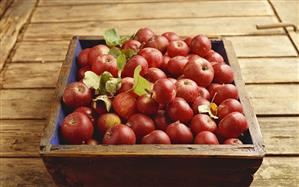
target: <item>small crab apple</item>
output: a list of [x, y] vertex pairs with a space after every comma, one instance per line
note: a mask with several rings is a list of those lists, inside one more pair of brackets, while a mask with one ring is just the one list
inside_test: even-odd
[[185, 99], [188, 103], [192, 103], [199, 95], [199, 88], [195, 82], [190, 79], [183, 79], [185, 78], [178, 80], [176, 83], [176, 97], [181, 97]]
[[167, 72], [171, 75], [175, 77], [178, 77], [182, 75], [183, 73], [184, 68], [187, 63], [188, 63], [188, 59], [186, 57], [182, 56], [178, 56], [171, 58], [168, 62], [166, 68]]
[[189, 105], [183, 98], [177, 97], [173, 100], [173, 101], [168, 104], [167, 109], [167, 113], [170, 118], [174, 121], [179, 121], [185, 123], [189, 122], [192, 119], [193, 115], [193, 111]]
[[97, 57], [95, 61], [93, 62], [91, 67], [92, 71], [99, 75], [100, 75], [105, 71], [110, 72], [114, 78], [118, 76], [118, 69], [116, 60], [112, 55], [108, 55], [104, 54], [106, 55], [101, 55]]
[[194, 37], [191, 42], [191, 47], [190, 47], [192, 52], [195, 54], [196, 54], [202, 57], [205, 57], [211, 49], [212, 45], [211, 46], [211, 42], [206, 36], [200, 35], [198, 35]]
[[127, 119], [133, 114], [137, 112], [136, 103], [136, 98], [133, 94], [124, 92], [120, 93], [113, 99], [112, 105], [115, 112], [121, 117]]
[[125, 42], [124, 43], [122, 46], [122, 49], [130, 49], [134, 51], [138, 52], [141, 46], [141, 43], [139, 41], [130, 39], [131, 40], [128, 40]]
[[212, 50], [210, 50], [205, 57], [209, 62], [213, 64], [216, 63], [224, 63], [224, 60], [222, 56], [218, 53]]
[[63, 101], [68, 107], [75, 108], [82, 106], [87, 106], [91, 103], [92, 97], [92, 92], [84, 83], [80, 82], [75, 82], [68, 84], [64, 91], [63, 96]]
[[154, 83], [158, 80], [160, 79], [167, 78], [166, 74], [160, 69], [158, 68], [150, 68], [149, 67], [148, 72], [145, 76], [146, 79], [153, 83]]
[[106, 45], [99, 44], [101, 45], [97, 45], [91, 48], [88, 54], [88, 59], [89, 65], [92, 65], [93, 62], [96, 61], [96, 58], [101, 55], [108, 54], [110, 50]]
[[181, 40], [177, 40], [175, 41], [171, 41], [167, 47], [167, 50], [168, 56], [172, 57], [179, 56], [187, 56], [189, 52], [189, 48], [187, 44], [183, 41]]
[[161, 65], [163, 60], [163, 56], [161, 52], [157, 49], [148, 47], [147, 48], [143, 48], [139, 53], [139, 55], [143, 56], [147, 61], [148, 65], [149, 68], [154, 67], [159, 68]]
[[121, 120], [118, 115], [117, 115], [113, 113], [105, 113], [107, 114], [100, 115], [98, 119], [97, 118], [97, 123], [96, 123], [98, 131], [99, 131], [99, 134], [104, 135], [108, 129], [114, 127], [116, 125], [121, 124]]
[[154, 100], [160, 104], [167, 104], [171, 102], [175, 97], [176, 94], [175, 85], [172, 81], [167, 78], [163, 78], [165, 79], [160, 79], [154, 83], [153, 90], [153, 94], [152, 96]]
[[167, 38], [169, 42], [173, 41], [180, 40], [180, 37], [174, 32], [166, 32], [161, 35]]
[[148, 63], [146, 59], [142, 56], [138, 55], [135, 55], [126, 63], [122, 72], [122, 78], [127, 77], [132, 77], [134, 76], [134, 72], [135, 68], [139, 65], [141, 65], [142, 71], [141, 69], [140, 75], [143, 76], [148, 72]]
[[162, 52], [164, 54], [166, 52], [168, 44], [169, 44], [169, 42], [167, 38], [163, 36], [157, 35], [155, 35], [155, 36], [148, 40], [148, 41], [145, 46], [146, 47], [155, 48]]
[[196, 82], [198, 86], [205, 87], [206, 87], [211, 84], [212, 81], [214, 76], [214, 72], [213, 68], [210, 63], [206, 60], [200, 57], [194, 58], [196, 57], [192, 58], [191, 58], [185, 66], [183, 72], [185, 78], [188, 78]]
[[145, 43], [154, 36], [154, 32], [150, 29], [146, 27], [142, 28], [140, 28], [135, 35], [134, 39], [139, 41], [141, 43]]
[[88, 53], [89, 55], [90, 48], [87, 48], [82, 50], [77, 58], [77, 63], [80, 67], [89, 66], [88, 57]]

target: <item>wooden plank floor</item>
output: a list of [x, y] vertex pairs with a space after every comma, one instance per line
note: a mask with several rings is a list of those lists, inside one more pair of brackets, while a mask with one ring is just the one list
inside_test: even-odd
[[246, 87], [260, 124], [266, 147], [267, 153], [262, 166], [255, 175], [252, 186], [299, 186], [299, 57], [298, 53], [299, 45], [299, 31], [295, 32], [291, 29], [280, 29], [256, 30], [256, 24], [266, 24], [282, 22], [292, 22], [299, 27], [298, 18], [299, 11], [298, 0], [187, 0], [114, 0], [110, 1], [86, 0], [70, 0], [66, 1], [54, 0], [7, 0], [0, 3], [12, 3], [6, 11], [1, 10], [0, 31], [0, 158], [0, 186], [55, 186], [39, 157], [39, 140], [49, 112], [51, 101], [54, 97], [54, 88], [57, 80], [60, 67], [65, 57], [69, 41], [72, 35], [100, 35], [108, 28], [115, 27], [123, 34], [133, 34], [139, 27], [148, 26], [158, 33], [162, 33], [166, 31], [175, 31], [182, 35], [194, 35], [199, 33], [214, 37], [222, 37], [232, 41], [238, 57]]

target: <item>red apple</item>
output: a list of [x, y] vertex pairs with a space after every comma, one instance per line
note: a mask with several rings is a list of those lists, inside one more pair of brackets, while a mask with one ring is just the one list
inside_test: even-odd
[[123, 118], [127, 119], [133, 114], [137, 112], [136, 103], [136, 99], [134, 95], [129, 93], [121, 92], [123, 93], [119, 93], [113, 100], [112, 104], [113, 108], [118, 115]]
[[166, 132], [170, 139], [173, 145], [174, 144], [191, 144], [193, 140], [193, 135], [190, 129], [185, 125], [184, 124], [177, 121], [171, 124], [167, 127]]
[[223, 119], [227, 114], [234, 112], [238, 112], [243, 113], [243, 109], [241, 104], [238, 100], [229, 98], [230, 99], [227, 99], [222, 102], [221, 103], [218, 107], [217, 114], [219, 118], [219, 119]]
[[168, 63], [166, 67], [168, 73], [175, 77], [178, 77], [182, 75], [183, 73], [184, 68], [187, 63], [188, 63], [188, 59], [185, 57], [181, 56], [177, 56], [172, 58], [168, 61]]
[[160, 130], [155, 130], [153, 131], [147, 135], [142, 138], [142, 142], [140, 143], [145, 144], [171, 144], [171, 141], [168, 135], [164, 132]]
[[192, 109], [194, 113], [194, 114], [198, 114], [198, 106], [203, 105], [210, 105], [210, 102], [206, 99], [200, 96], [196, 98], [192, 104]]
[[158, 68], [150, 68], [149, 67], [148, 72], [145, 76], [146, 79], [153, 83], [154, 83], [158, 80], [160, 79], [167, 78], [166, 74], [161, 70]]
[[216, 124], [208, 115], [204, 114], [198, 114], [194, 116], [191, 121], [191, 127], [190, 127], [192, 132], [196, 135], [201, 132], [204, 131], [216, 132], [217, 128], [217, 126]]
[[108, 129], [114, 127], [116, 125], [121, 124], [121, 120], [118, 115], [117, 115], [113, 113], [105, 113], [107, 114], [100, 115], [97, 121], [97, 128], [99, 132], [99, 134], [104, 135]]
[[168, 44], [169, 44], [169, 42], [167, 38], [163, 36], [155, 35], [155, 36], [148, 40], [145, 46], [146, 47], [155, 48], [162, 52], [164, 54], [166, 52]]
[[153, 94], [152, 96], [154, 100], [160, 104], [167, 104], [171, 102], [175, 97], [176, 94], [175, 85], [172, 81], [166, 78], [164, 79], [160, 79], [154, 83], [153, 90]]
[[156, 114], [159, 108], [159, 104], [151, 97], [148, 95], [142, 95], [144, 96], [140, 96], [137, 100], [137, 103], [136, 103], [138, 111], [144, 114], [148, 115], [152, 115]]
[[135, 55], [126, 63], [122, 72], [122, 78], [127, 77], [132, 77], [134, 76], [134, 72], [135, 68], [139, 65], [141, 65], [142, 69], [140, 73], [141, 76], [143, 76], [147, 73], [148, 69], [148, 65], [147, 61], [144, 57], [139, 55]]
[[222, 56], [218, 53], [212, 50], [210, 50], [205, 57], [208, 61], [214, 64], [215, 63], [224, 63], [224, 60]]
[[141, 43], [145, 43], [154, 36], [154, 32], [150, 29], [146, 27], [139, 29], [135, 35], [134, 39], [139, 41]]
[[233, 82], [234, 80], [234, 76], [232, 68], [228, 65], [223, 63], [224, 64], [216, 63], [213, 65], [214, 73], [214, 77], [213, 82], [223, 84], [229, 84]]
[[93, 62], [96, 61], [96, 58], [101, 55], [108, 54], [110, 50], [106, 45], [99, 44], [101, 45], [97, 45], [91, 48], [88, 55], [88, 59], [89, 65], [92, 65]]
[[131, 40], [128, 40], [125, 42], [124, 43], [122, 46], [122, 49], [130, 49], [134, 51], [138, 52], [141, 46], [141, 43], [139, 41], [130, 39]]
[[88, 53], [89, 55], [90, 48], [87, 48], [82, 50], [77, 58], [77, 63], [80, 67], [89, 66], [88, 57]]
[[162, 69], [164, 71], [168, 70], [167, 69], [167, 65], [169, 61], [171, 58], [168, 56], [164, 55], [163, 58], [162, 63], [160, 67], [160, 69]]
[[141, 138], [155, 130], [155, 126], [153, 120], [147, 116], [143, 114], [138, 113], [130, 116], [126, 125], [130, 127], [134, 132], [136, 136], [137, 140], [141, 140]]
[[92, 123], [96, 122], [95, 121], [95, 116], [96, 118], [95, 112], [92, 108], [88, 107], [87, 107], [81, 106], [83, 107], [79, 107], [73, 112], [80, 112], [88, 116]]
[[77, 80], [82, 80], [84, 77], [85, 72], [87, 71], [91, 71], [91, 67], [89, 66], [84, 66], [80, 68], [77, 73]]
[[166, 32], [161, 35], [167, 38], [169, 42], [173, 41], [180, 40], [180, 38], [176, 33], [172, 32]]
[[161, 65], [163, 60], [163, 56], [161, 52], [158, 50], [154, 48], [146, 47], [148, 48], [143, 48], [139, 53], [139, 55], [143, 56], [146, 60], [148, 62], [148, 66], [149, 68], [154, 67], [159, 68]]
[[189, 122], [192, 119], [193, 115], [193, 111], [189, 105], [183, 98], [177, 97], [173, 100], [173, 101], [168, 104], [167, 109], [167, 113], [170, 118], [174, 121], [179, 121], [185, 123]]
[[214, 72], [213, 68], [209, 62], [202, 58], [199, 57], [195, 58], [191, 58], [185, 66], [183, 72], [185, 78], [188, 78], [196, 82], [198, 86], [206, 87], [211, 84], [212, 81], [214, 76]]
[[205, 57], [211, 49], [212, 45], [211, 46], [211, 42], [206, 36], [200, 35], [195, 36], [192, 40], [191, 45], [191, 50], [193, 53], [198, 55], [202, 57]]
[[215, 87], [215, 92], [214, 103], [216, 103], [218, 105], [223, 101], [229, 98], [236, 99], [238, 99], [238, 93], [236, 87], [232, 84], [225, 84], [220, 86], [219, 85], [216, 89]]
[[116, 59], [111, 55], [101, 55], [97, 57], [95, 61], [92, 62], [92, 66], [91, 67], [92, 71], [99, 75], [106, 71], [111, 73], [113, 77], [117, 77], [118, 75], [118, 69]]
[[124, 92], [128, 92], [130, 89], [131, 91], [134, 85], [134, 79], [130, 77], [124, 77], [126, 78], [122, 78], [121, 82], [121, 86], [118, 91], [118, 93]]
[[187, 44], [183, 41], [181, 40], [177, 40], [175, 41], [171, 41], [167, 47], [167, 53], [169, 57], [182, 56], [187, 56], [189, 52], [189, 48]]
[[191, 43], [193, 38], [189, 36], [184, 39], [184, 40], [186, 44], [190, 47], [191, 47]]
[[200, 96], [208, 100], [212, 99], [211, 98], [209, 91], [205, 88], [203, 87], [198, 87], [199, 89], [198, 88], [199, 92], [199, 96]]
[[176, 97], [181, 97], [185, 99], [188, 103], [192, 103], [199, 95], [199, 88], [195, 82], [189, 79], [181, 79], [176, 82]]
[[91, 103], [92, 97], [92, 92], [84, 83], [80, 82], [75, 82], [68, 84], [64, 91], [63, 96], [63, 101], [68, 107], [75, 108], [82, 106], [87, 106]]
[[224, 142], [224, 144], [238, 145], [242, 145], [243, 144], [242, 141], [236, 138], [228, 138], [230, 139], [226, 139]]
[[122, 124], [118, 124], [113, 127], [109, 129], [108, 129], [103, 138], [103, 144], [113, 145], [128, 144], [135, 144], [136, 142], [136, 137], [133, 130], [127, 126]]
[[159, 110], [157, 114], [154, 119], [155, 125], [157, 130], [158, 129], [165, 131], [168, 126], [170, 123], [170, 121], [167, 115], [166, 116], [166, 111], [162, 110]]
[[236, 138], [240, 136], [243, 133], [248, 130], [248, 124], [246, 119], [244, 115], [238, 112], [232, 112], [224, 117], [220, 122], [218, 126], [219, 129], [218, 130], [219, 135], [225, 138]]
[[195, 138], [194, 143], [197, 144], [219, 144], [219, 142], [215, 134], [211, 132], [207, 131], [203, 131], [199, 133], [198, 133]]

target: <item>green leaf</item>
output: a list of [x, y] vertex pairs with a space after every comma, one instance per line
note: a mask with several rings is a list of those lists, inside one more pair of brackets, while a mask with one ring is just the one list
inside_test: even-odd
[[135, 50], [129, 49], [123, 49], [122, 51], [123, 55], [124, 53], [127, 59], [128, 59], [135, 55], [137, 55], [137, 52]]
[[133, 89], [134, 93], [135, 93], [140, 96], [141, 96], [147, 93], [152, 91], [152, 83], [151, 83], [141, 76], [140, 73], [142, 69], [140, 65], [139, 65], [135, 68], [134, 73], [134, 84]]
[[120, 87], [121, 79], [122, 78], [112, 78], [105, 83], [105, 88], [106, 92], [107, 92], [111, 95], [115, 95]]
[[122, 53], [117, 57], [116, 61], [117, 59], [117, 62], [118, 70], [122, 71], [127, 61], [126, 57], [124, 53]]
[[122, 44], [131, 38], [131, 36], [127, 35], [122, 35], [124, 36], [120, 36], [120, 43]]
[[106, 42], [107, 45], [111, 47], [114, 46], [119, 45], [121, 40], [121, 39], [116, 30], [116, 29], [113, 28], [111, 29], [106, 30], [104, 34], [104, 38]]
[[86, 71], [84, 75], [83, 82], [88, 88], [95, 88], [93, 89], [98, 90], [100, 88], [101, 76], [99, 76], [95, 73], [91, 71]]
[[116, 58], [123, 52], [118, 48], [116, 47], [111, 47], [113, 48], [110, 48], [109, 54], [110, 54]]
[[208, 113], [210, 117], [214, 119], [218, 119], [219, 118], [215, 115], [214, 114], [216, 110], [217, 112], [217, 106], [216, 104], [212, 102], [212, 103], [204, 105], [199, 105], [198, 108], [198, 112], [201, 113]]
[[94, 99], [92, 100], [95, 102], [104, 102], [105, 106], [106, 106], [106, 110], [109, 112], [111, 108], [111, 101], [108, 97], [107, 95], [100, 95], [98, 96]]

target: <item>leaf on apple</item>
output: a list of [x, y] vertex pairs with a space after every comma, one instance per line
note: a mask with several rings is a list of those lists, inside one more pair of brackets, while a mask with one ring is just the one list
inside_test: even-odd
[[110, 47], [109, 54], [115, 57], [116, 58], [122, 53], [120, 49], [117, 47], [112, 47], [111, 49]]
[[99, 76], [95, 73], [91, 71], [86, 71], [84, 74], [83, 83], [89, 88], [95, 88], [93, 89], [98, 90], [100, 88], [101, 76]]
[[108, 97], [107, 95], [100, 95], [98, 96], [94, 99], [93, 100], [94, 103], [101, 102], [103, 102], [105, 105], [107, 111], [109, 112], [111, 108], [111, 101]]
[[120, 87], [121, 85], [121, 78], [112, 78], [108, 80], [105, 84], [105, 88], [106, 92], [107, 92], [111, 95], [115, 95]]
[[110, 47], [116, 46], [120, 44], [120, 41], [121, 39], [117, 32], [115, 28], [111, 28], [113, 29], [109, 29], [104, 32], [104, 38], [106, 42], [106, 44]]
[[198, 112], [201, 113], [208, 113], [210, 117], [214, 119], [218, 119], [217, 115], [216, 117], [217, 111], [217, 106], [216, 104], [212, 102], [213, 103], [198, 106]]
[[148, 93], [149, 92], [151, 92], [153, 87], [152, 83], [151, 83], [141, 76], [140, 73], [142, 69], [143, 68], [139, 65], [135, 68], [134, 73], [134, 84], [133, 89], [134, 93], [135, 93], [140, 96], [141, 96]]
[[122, 54], [118, 55], [117, 60], [116, 58], [117, 62], [117, 66], [119, 71], [122, 71], [127, 61], [126, 56], [124, 53], [120, 53]]
[[126, 58], [129, 59], [135, 55], [137, 55], [137, 52], [135, 50], [131, 49], [122, 49], [122, 53], [125, 54]]

